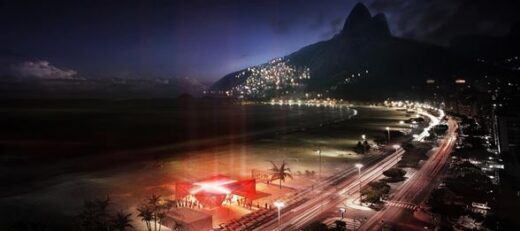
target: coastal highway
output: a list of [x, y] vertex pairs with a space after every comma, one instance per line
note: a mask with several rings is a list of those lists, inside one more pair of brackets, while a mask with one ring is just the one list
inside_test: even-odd
[[[333, 182], [326, 182], [322, 187], [318, 188], [312, 192], [308, 196], [309, 199], [295, 208], [284, 212], [281, 217], [281, 224], [278, 225], [277, 219], [267, 221], [267, 222], [255, 228], [254, 230], [296, 230], [312, 222], [322, 213], [333, 208], [338, 204], [345, 200], [346, 196], [359, 192], [359, 177], [358, 179], [357, 169], [352, 169], [348, 172], [351, 173], [348, 177], [344, 177], [343, 181], [336, 184], [330, 184]], [[365, 169], [362, 169], [361, 181], [362, 187], [381, 176], [382, 172], [390, 168], [399, 162], [404, 152], [403, 148], [397, 148], [393, 153], [387, 156], [382, 160], [374, 164], [372, 164]]]
[[[419, 205], [425, 201], [441, 175], [446, 166], [453, 148], [456, 141], [456, 136], [457, 124], [451, 117], [448, 121], [448, 130], [439, 147], [435, 149], [430, 157], [416, 173], [412, 176], [388, 199], [394, 203]], [[416, 230], [423, 229], [422, 222], [413, 222], [413, 212], [407, 208], [387, 205], [385, 208], [379, 211], [367, 220], [360, 228], [360, 230], [383, 230], [393, 228], [400, 230]]]
[[[235, 221], [241, 225], [230, 228], [226, 228], [223, 230], [299, 230], [314, 221], [321, 215], [330, 210], [343, 203], [347, 197], [351, 197], [359, 192], [360, 184], [358, 176], [358, 172], [356, 168], [351, 168], [343, 170], [339, 173], [325, 179], [311, 189], [304, 190], [289, 198], [280, 198], [286, 205], [281, 210], [281, 220], [279, 224], [275, 210], [268, 210], [265, 215], [259, 215], [260, 219], [255, 218], [251, 220], [239, 221]], [[364, 163], [361, 173], [361, 185], [362, 187], [379, 178], [385, 170], [389, 169], [394, 166], [400, 161], [404, 151], [402, 148], [397, 146], [393, 152], [381, 158], [374, 158]]]
[[[309, 224], [326, 211], [333, 209], [339, 204], [343, 203], [346, 197], [359, 192], [359, 180], [354, 177], [350, 179], [335, 187], [330, 187], [326, 188], [310, 200], [287, 213], [281, 219], [281, 225], [279, 226], [273, 221], [255, 230], [297, 230]], [[394, 196], [392, 200], [409, 203], [420, 203], [425, 199], [433, 187], [432, 180], [437, 179], [444, 167], [448, 159], [450, 153], [456, 140], [456, 131], [457, 125], [455, 121], [451, 119], [448, 122], [448, 128], [447, 135], [443, 139], [440, 146], [432, 151], [432, 155], [412, 178], [407, 181]], [[404, 151], [400, 147], [397, 151], [383, 160], [367, 168], [362, 172], [361, 183], [363, 187], [370, 182], [379, 178], [382, 174], [382, 172], [392, 167], [398, 163]], [[380, 230], [380, 220], [391, 219], [399, 214], [405, 214], [402, 207], [391, 207], [376, 214], [361, 227], [364, 230]], [[439, 119], [431, 123], [435, 125], [439, 123]], [[393, 210], [402, 210], [400, 211], [391, 211]]]

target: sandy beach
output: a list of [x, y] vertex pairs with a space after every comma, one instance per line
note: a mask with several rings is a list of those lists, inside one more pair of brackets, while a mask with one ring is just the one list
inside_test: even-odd
[[[310, 113], [314, 108], [281, 108], [262, 104], [257, 110], [268, 111], [278, 111], [282, 114], [275, 120], [248, 121], [251, 117], [241, 117], [248, 119], [236, 120], [243, 125], [238, 127], [237, 138], [230, 139], [217, 145], [194, 150], [178, 149], [179, 142], [173, 145], [165, 144], [135, 149], [131, 155], [155, 155], [140, 161], [126, 161], [125, 157], [121, 163], [117, 165], [118, 158], [111, 159], [112, 167], [78, 171], [67, 171], [69, 162], [81, 162], [93, 164], [104, 160], [90, 157], [67, 158], [57, 163], [49, 165], [49, 168], [63, 169], [63, 172], [37, 180], [38, 190], [26, 191], [22, 180], [11, 189], [6, 191], [0, 201], [1, 207], [11, 209], [5, 220], [7, 222], [29, 216], [39, 220], [43, 216], [47, 222], [56, 219], [65, 219], [71, 222], [60, 222], [66, 226], [71, 224], [74, 216], [82, 206], [83, 200], [110, 195], [117, 208], [133, 212], [136, 205], [152, 193], [157, 193], [170, 198], [174, 191], [174, 182], [181, 180], [195, 180], [217, 174], [240, 178], [251, 177], [251, 169], [268, 170], [271, 166], [270, 160], [276, 163], [286, 161], [295, 178], [284, 183], [284, 190], [294, 188], [307, 186], [316, 180], [309, 180], [304, 171], [313, 171], [317, 174], [319, 170], [319, 158], [315, 150], [320, 149], [322, 156], [322, 176], [327, 176], [369, 156], [356, 154], [352, 150], [363, 134], [370, 140], [386, 135], [385, 127], [389, 126], [397, 130], [406, 128], [398, 122], [407, 119], [411, 116], [404, 111], [368, 106], [339, 109], [335, 108], [320, 108], [318, 112]], [[250, 131], [261, 135], [255, 136], [250, 135], [246, 125], [259, 123], [265, 128]], [[242, 105], [244, 111], [259, 105]], [[35, 171], [30, 169], [18, 168], [18, 171]], [[357, 110], [357, 115], [353, 116], [352, 109]], [[275, 126], [264, 125], [275, 122]]]

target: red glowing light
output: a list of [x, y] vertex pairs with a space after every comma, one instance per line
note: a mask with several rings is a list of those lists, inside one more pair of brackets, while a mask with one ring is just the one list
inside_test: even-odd
[[189, 195], [193, 195], [202, 205], [209, 207], [215, 207], [221, 205], [227, 195], [231, 194], [250, 199], [254, 199], [256, 195], [256, 182], [254, 179], [240, 180], [233, 180], [225, 176], [217, 175], [201, 181], [192, 183], [188, 182], [176, 182], [176, 195], [177, 199], [181, 199]]
[[224, 186], [235, 182], [237, 182], [234, 180], [228, 180], [226, 181], [203, 182], [197, 182], [192, 184], [200, 187], [196, 189], [192, 191], [191, 190], [191, 194], [195, 194], [201, 191], [210, 193], [219, 194], [229, 194], [232, 192], [227, 188]]

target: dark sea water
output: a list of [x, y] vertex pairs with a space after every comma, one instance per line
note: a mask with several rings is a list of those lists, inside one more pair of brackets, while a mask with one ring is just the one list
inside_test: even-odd
[[37, 101], [33, 100], [3, 103], [0, 109], [0, 148], [2, 155], [0, 162], [1, 184], [11, 187], [23, 182], [29, 183], [64, 173], [93, 171], [111, 166], [153, 158], [161, 158], [163, 150], [168, 150], [168, 154], [205, 148], [230, 142], [245, 143], [259, 137], [292, 132], [348, 118], [353, 115], [353, 111], [345, 107], [285, 106], [263, 104], [240, 104], [216, 101], [197, 101], [183, 102], [168, 100], [141, 100], [119, 101], [83, 100], [51, 100]]
[[[384, 108], [360, 107], [353, 109], [345, 107], [287, 106], [263, 104], [240, 104], [219, 101], [135, 100], [115, 101], [93, 100], [28, 100], [0, 103], [0, 188], [0, 207], [4, 209], [0, 214], [0, 231], [14, 222], [32, 220], [49, 225], [54, 230], [69, 230], [73, 225], [73, 219], [81, 208], [83, 199], [104, 196], [109, 193], [117, 199], [118, 207], [135, 213], [135, 205], [155, 187], [164, 187], [163, 182], [177, 177], [175, 168], [170, 174], [157, 165], [148, 165], [166, 160], [177, 169], [184, 169], [180, 160], [186, 156], [218, 153], [228, 146], [249, 147], [249, 151], [256, 151], [255, 155], [263, 155], [263, 151], [276, 156], [275, 148], [285, 154], [291, 148], [307, 145], [304, 150], [312, 150], [313, 145], [327, 143], [327, 149], [344, 150], [354, 146], [361, 133], [373, 137], [386, 134], [382, 129], [386, 126], [394, 126], [406, 117], [404, 112], [392, 111]], [[317, 142], [310, 145], [308, 141]]]

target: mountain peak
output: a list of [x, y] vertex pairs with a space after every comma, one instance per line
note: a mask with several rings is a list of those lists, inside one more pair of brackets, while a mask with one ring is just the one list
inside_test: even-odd
[[349, 16], [350, 18], [350, 16], [357, 17], [355, 16], [363, 17], [367, 19], [370, 19], [371, 15], [368, 8], [362, 3], [360, 2], [361, 3], [357, 3], [353, 8]]
[[351, 34], [361, 30], [365, 26], [371, 21], [371, 15], [368, 9], [364, 4], [360, 3], [359, 3], [354, 6], [354, 7], [347, 18], [344, 24], [344, 26], [341, 33], [344, 34]]
[[373, 25], [375, 30], [380, 34], [377, 35], [387, 36], [391, 35], [388, 24], [385, 14], [381, 13], [379, 13], [373, 17]]
[[363, 36], [361, 37], [372, 36], [386, 36], [390, 35], [387, 21], [385, 15], [381, 13], [376, 15], [377, 16], [372, 17], [367, 7], [362, 3], [357, 3], [352, 10], [346, 20], [343, 28], [340, 34], [344, 36], [351, 37], [356, 37]]

